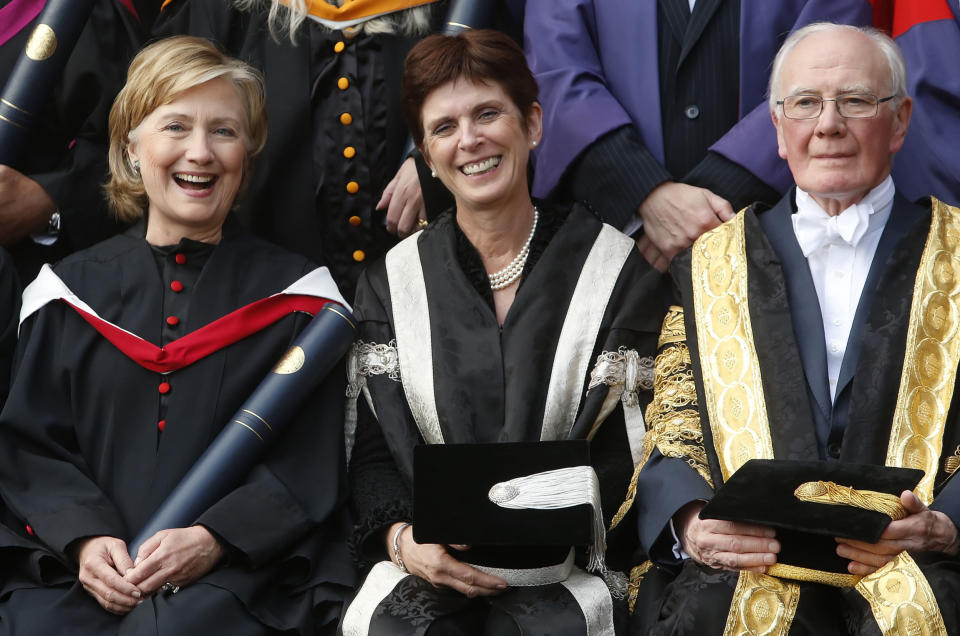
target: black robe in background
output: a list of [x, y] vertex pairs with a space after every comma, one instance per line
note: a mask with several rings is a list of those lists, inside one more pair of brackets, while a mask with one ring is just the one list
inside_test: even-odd
[[[398, 240], [385, 229], [386, 210], [374, 210], [384, 189], [400, 167], [408, 134], [400, 112], [400, 87], [405, 55], [416, 40], [396, 35], [360, 35], [349, 37], [308, 20], [299, 29], [295, 45], [284, 32], [275, 41], [268, 32], [266, 10], [243, 13], [224, 0], [176, 0], [163, 10], [153, 31], [157, 37], [188, 33], [217, 41], [226, 51], [265, 73], [269, 133], [266, 148], [257, 160], [251, 185], [240, 201], [238, 216], [252, 232], [328, 267], [346, 298], [352, 299], [357, 279], [364, 266], [381, 256]], [[433, 9], [434, 18], [442, 18], [442, 2]], [[436, 179], [428, 179], [423, 188], [438, 187]], [[352, 121], [345, 126], [339, 117], [348, 113]], [[358, 192], [348, 193], [348, 183], [356, 183]], [[348, 81], [345, 90], [337, 86], [342, 77]], [[354, 153], [348, 158], [344, 153], [348, 146]]]
[[[502, 327], [498, 324], [491, 300], [476, 287], [477, 272], [464, 270], [464, 237], [457, 231], [454, 215], [447, 212], [428, 227], [418, 239], [429, 313], [417, 320], [432, 335], [434, 395], [445, 443], [539, 441], [553, 362], [560, 333], [585, 261], [602, 224], [579, 204], [570, 211], [540, 207], [540, 221], [523, 278]], [[354, 538], [358, 558], [364, 563], [387, 559], [382, 531], [394, 521], [412, 520], [412, 463], [414, 446], [423, 443], [400, 382], [383, 374], [367, 378], [377, 419], [360, 417], [349, 471], [357, 526]], [[652, 355], [663, 312], [658, 294], [659, 276], [634, 249], [625, 262], [611, 294], [589, 359], [592, 370], [600, 352], [634, 348], [641, 357]], [[625, 498], [633, 467], [623, 411], [618, 402], [591, 442], [591, 460], [599, 478], [605, 528]], [[519, 620], [521, 634], [535, 621], [543, 632], [565, 633], [584, 620], [574, 602], [554, 585], [537, 588], [516, 588], [497, 598], [498, 609]], [[379, 261], [361, 276], [355, 305], [360, 341], [386, 345], [396, 338], [386, 261]], [[435, 603], [463, 604], [462, 597], [454, 593], [431, 595], [429, 585], [411, 575], [380, 606], [370, 633], [389, 633], [392, 620], [396, 634], [408, 619], [437, 611]], [[598, 417], [609, 387], [601, 384], [588, 391], [589, 371], [586, 378], [570, 378], [581, 399], [570, 439], [584, 439]], [[628, 517], [608, 537], [607, 565], [614, 570], [628, 570], [636, 543], [633, 517]], [[470, 609], [456, 613], [463, 624], [485, 620]], [[650, 400], [650, 391], [639, 391], [641, 407]], [[539, 238], [542, 232], [555, 232], [549, 239]]]
[[[24, 283], [31, 281], [44, 262], [52, 262], [70, 253], [90, 246], [122, 230], [108, 209], [101, 187], [107, 179], [108, 114], [115, 97], [124, 83], [128, 64], [145, 39], [145, 29], [139, 20], [118, 0], [98, 0], [58, 82], [36, 122], [16, 169], [39, 183], [53, 200], [61, 214], [61, 228], [58, 240], [51, 246], [39, 245], [28, 236], [10, 248]], [[4, 85], [40, 17], [40, 15], [0, 47], [0, 88]], [[148, 20], [156, 0], [134, 2]], [[10, 0], [0, 0], [0, 7], [7, 5]]]
[[[196, 522], [209, 528], [227, 549], [227, 561], [176, 595], [148, 598], [122, 621], [99, 607], [78, 585], [76, 565], [64, 552], [77, 539], [101, 534], [130, 541], [274, 364], [310, 317], [297, 313], [165, 377], [134, 364], [64, 303], [52, 302], [24, 321], [11, 395], [0, 419], [0, 492], [9, 507], [0, 538], [0, 633], [38, 633], [45, 617], [55, 625], [73, 625], [74, 633], [213, 633], [265, 633], [267, 628], [311, 634], [322, 624], [337, 621], [341, 597], [355, 581], [344, 538], [348, 528], [342, 430], [343, 372], [339, 366], [307, 401], [282, 437], [241, 485], [202, 514]], [[55, 269], [62, 280], [103, 318], [158, 345], [180, 337], [240, 307], [280, 291], [315, 267], [310, 262], [248, 235], [228, 221], [221, 244], [211, 247], [185, 240], [176, 248], [157, 254], [143, 239], [143, 225], [62, 261]], [[173, 279], [185, 283], [181, 294], [170, 290]], [[164, 396], [157, 389], [164, 380], [172, 387]], [[165, 319], [173, 314], [181, 320], [172, 328]], [[186, 263], [178, 263], [175, 253], [185, 253]]]
[[10, 370], [17, 338], [17, 327], [20, 304], [20, 284], [11, 257], [7, 251], [0, 247], [0, 410], [6, 401], [10, 380]]

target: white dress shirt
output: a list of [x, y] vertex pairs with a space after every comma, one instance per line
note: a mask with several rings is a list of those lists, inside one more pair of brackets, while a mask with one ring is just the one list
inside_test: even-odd
[[796, 193], [797, 213], [792, 216], [794, 231], [809, 265], [821, 309], [826, 348], [828, 373], [831, 399], [835, 400], [838, 379], [851, 327], [863, 289], [880, 237], [891, 212], [895, 190], [891, 177], [887, 176], [883, 182], [872, 190], [857, 204], [850, 206], [835, 217], [830, 217], [809, 194], [797, 187]]

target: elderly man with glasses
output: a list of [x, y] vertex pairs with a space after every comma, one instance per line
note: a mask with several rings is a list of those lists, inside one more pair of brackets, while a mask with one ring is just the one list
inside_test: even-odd
[[[781, 157], [787, 161], [796, 185], [773, 209], [749, 208], [702, 237], [673, 263], [672, 272], [683, 305], [670, 309], [661, 336], [654, 401], [647, 413], [649, 459], [637, 478], [635, 494], [642, 542], [657, 565], [678, 571], [655, 610], [640, 616], [637, 632], [659, 634], [957, 634], [960, 575], [957, 558], [960, 485], [950, 478], [960, 465], [960, 424], [954, 398], [960, 347], [960, 211], [931, 198], [914, 204], [899, 194], [890, 176], [892, 159], [905, 142], [912, 108], [902, 54], [888, 36], [869, 28], [817, 22], [795, 32], [784, 43], [772, 67], [769, 104]], [[846, 474], [852, 483], [818, 482], [820, 501], [799, 487], [785, 500], [764, 498], [788, 471]], [[858, 517], [850, 508], [882, 498], [894, 508], [871, 541], [855, 538], [861, 530], [836, 520]], [[914, 468], [910, 483], [883, 494], [860, 484], [873, 478], [895, 484], [905, 473], [894, 468]], [[744, 481], [751, 458], [750, 469], [771, 477]], [[740, 492], [731, 491], [740, 469]]]

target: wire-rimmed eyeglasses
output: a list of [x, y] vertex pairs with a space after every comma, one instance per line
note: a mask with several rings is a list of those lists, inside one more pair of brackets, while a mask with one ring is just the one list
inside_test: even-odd
[[896, 95], [880, 98], [875, 95], [867, 93], [843, 93], [834, 98], [827, 99], [817, 95], [798, 94], [790, 96], [775, 103], [783, 108], [784, 116], [790, 119], [800, 120], [815, 119], [819, 117], [823, 110], [824, 102], [835, 102], [839, 115], [845, 118], [871, 118], [877, 115], [879, 104], [892, 100]]

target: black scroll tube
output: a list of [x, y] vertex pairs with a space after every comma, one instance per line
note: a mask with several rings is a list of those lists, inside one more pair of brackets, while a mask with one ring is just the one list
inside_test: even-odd
[[141, 545], [160, 530], [186, 527], [193, 524], [202, 513], [239, 485], [243, 479], [261, 459], [272, 442], [278, 437], [304, 400], [321, 382], [342, 357], [353, 341], [356, 323], [350, 312], [340, 305], [331, 303], [324, 306], [299, 335], [286, 354], [260, 384], [164, 501], [139, 533], [128, 545], [131, 557], [135, 558]]
[[24, 50], [15, 65], [0, 95], [0, 164], [15, 167], [20, 155], [26, 147], [29, 133], [61, 75], [64, 67], [97, 0], [48, 0]]

